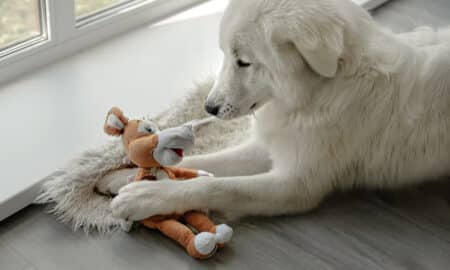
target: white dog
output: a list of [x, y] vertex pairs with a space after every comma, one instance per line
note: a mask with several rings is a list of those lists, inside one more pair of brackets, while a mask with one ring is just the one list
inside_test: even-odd
[[207, 208], [232, 216], [253, 215], [274, 215], [306, 211], [317, 206], [332, 190], [357, 187], [380, 188], [393, 188], [450, 175], [450, 31], [435, 31], [424, 29], [408, 34], [396, 35], [381, 29], [363, 9], [347, 0], [232, 0], [223, 18], [220, 36], [220, 44], [225, 56], [222, 70], [214, 88], [207, 99], [206, 110], [222, 119], [231, 119], [255, 112], [254, 137], [242, 146], [214, 154], [189, 158], [179, 166], [198, 168], [215, 173], [216, 178], [202, 178], [190, 181], [141, 182], [124, 186], [112, 203], [113, 213], [122, 218], [141, 219], [153, 215]]

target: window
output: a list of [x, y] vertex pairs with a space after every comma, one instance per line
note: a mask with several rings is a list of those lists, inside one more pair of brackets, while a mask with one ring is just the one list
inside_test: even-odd
[[75, 0], [75, 14], [77, 18], [82, 18], [82, 17], [94, 14], [113, 6], [115, 6], [125, 2], [130, 2], [126, 0]]
[[127, 10], [130, 8], [135, 8], [143, 4], [148, 5], [152, 2], [155, 2], [155, 0], [73, 0], [75, 7], [74, 11], [76, 22], [76, 27], [80, 28], [88, 24], [94, 23], [105, 18], [109, 18], [121, 13], [125, 10]]
[[141, 25], [163, 19], [169, 16], [207, 1], [208, 0], [0, 0], [0, 84], [11, 79], [16, 76], [58, 59], [104, 40], [121, 32], [127, 31]]
[[0, 3], [0, 56], [14, 52], [14, 47], [18, 49], [46, 39], [47, 35], [47, 31], [45, 21], [45, 2], [38, 0], [2, 0]]

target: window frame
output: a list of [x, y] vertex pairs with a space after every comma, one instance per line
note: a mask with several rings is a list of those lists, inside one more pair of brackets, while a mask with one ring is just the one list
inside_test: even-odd
[[208, 1], [209, 0], [139, 0], [129, 1], [103, 9], [98, 13], [94, 13], [83, 16], [77, 21], [75, 13], [75, 0], [39, 0], [41, 4], [41, 29], [42, 35], [32, 38], [9, 47], [0, 53], [0, 84], [5, 83], [25, 73], [35, 70], [39, 67], [50, 63], [126, 31], [142, 25], [154, 22]]
[[50, 33], [48, 25], [47, 14], [48, 14], [47, 7], [47, 1], [43, 0], [38, 0], [39, 6], [38, 10], [40, 13], [40, 30], [41, 34], [37, 36], [18, 41], [1, 49], [0, 50], [0, 60], [9, 56], [9, 55], [13, 55], [28, 48], [42, 44], [47, 41], [50, 37]]

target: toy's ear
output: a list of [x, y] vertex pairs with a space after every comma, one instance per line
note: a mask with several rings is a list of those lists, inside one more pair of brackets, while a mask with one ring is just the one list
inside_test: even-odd
[[128, 123], [128, 119], [119, 108], [115, 107], [114, 107], [108, 112], [107, 117], [104, 126], [104, 132], [108, 134], [114, 136], [119, 136], [123, 134], [125, 128]]

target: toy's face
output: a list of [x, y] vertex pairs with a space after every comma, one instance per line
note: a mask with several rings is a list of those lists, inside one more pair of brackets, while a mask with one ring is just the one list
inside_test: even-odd
[[159, 163], [155, 160], [153, 154], [155, 148], [156, 150], [158, 143], [158, 137], [157, 135], [158, 129], [155, 124], [148, 121], [133, 120], [128, 122], [128, 123], [124, 129], [122, 136], [122, 140], [124, 145], [124, 148], [128, 155], [131, 161], [140, 167], [152, 167], [159, 166]]
[[161, 166], [171, 166], [180, 162], [183, 158], [184, 152], [192, 148], [194, 144], [194, 132], [192, 126], [183, 126], [160, 131], [154, 122], [143, 120], [134, 120], [128, 121], [118, 109], [112, 109], [108, 115], [105, 125], [105, 131], [111, 135], [121, 135], [125, 150], [128, 154], [131, 161], [140, 167], [145, 168]]

